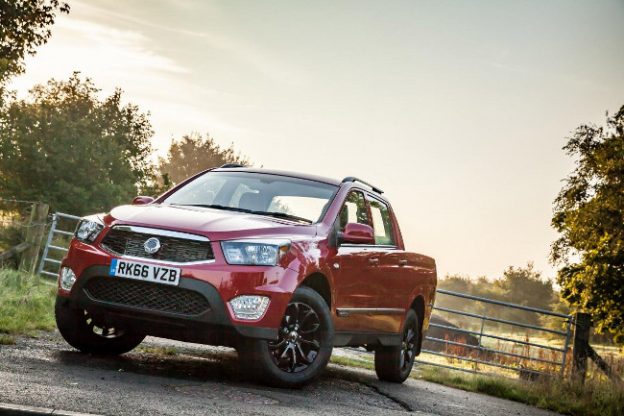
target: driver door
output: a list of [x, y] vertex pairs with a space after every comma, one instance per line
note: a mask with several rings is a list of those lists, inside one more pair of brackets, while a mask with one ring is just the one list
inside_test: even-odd
[[[363, 244], [339, 243], [337, 253], [332, 262], [336, 295], [336, 312], [337, 316], [335, 328], [337, 332], [366, 332], [370, 327], [369, 316], [360, 312], [369, 307], [376, 301], [376, 291], [380, 288], [376, 288], [370, 274], [374, 266], [371, 260], [374, 254], [374, 246]], [[337, 219], [337, 227], [339, 232], [343, 232], [347, 223], [358, 223], [372, 226], [367, 202], [363, 192], [354, 189], [347, 196]]]

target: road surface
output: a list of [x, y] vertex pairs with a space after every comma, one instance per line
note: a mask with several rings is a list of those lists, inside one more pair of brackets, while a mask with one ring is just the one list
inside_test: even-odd
[[[19, 338], [16, 345], [0, 346], [0, 402], [106, 415], [173, 415], [177, 416], [205, 414], [224, 415], [388, 415], [442, 415], [446, 416], [491, 415], [543, 416], [555, 414], [518, 403], [411, 379], [402, 385], [379, 382], [372, 371], [330, 365], [320, 380], [300, 390], [287, 390], [271, 388], [246, 382], [233, 350], [222, 348], [212, 348], [193, 344], [171, 343], [153, 338], [146, 340], [138, 350], [120, 357], [104, 358], [80, 354], [63, 342], [59, 335], [46, 333], [36, 338]], [[168, 356], [162, 346], [175, 345], [176, 353]]]

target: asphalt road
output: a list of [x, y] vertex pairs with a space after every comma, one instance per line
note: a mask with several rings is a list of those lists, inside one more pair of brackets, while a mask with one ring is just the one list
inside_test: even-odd
[[[15, 346], [0, 346], [0, 402], [106, 415], [194, 415], [201, 414], [274, 415], [278, 414], [299, 415], [325, 414], [338, 415], [395, 415], [411, 413], [422, 415], [554, 415], [549, 412], [512, 402], [411, 379], [401, 385], [379, 382], [373, 372], [330, 365], [320, 380], [300, 390], [287, 390], [271, 388], [246, 382], [233, 350], [176, 343], [176, 355], [168, 355], [142, 351], [129, 353], [121, 357], [103, 358], [80, 354], [67, 345], [55, 334], [43, 335], [38, 338], [20, 338]], [[141, 344], [148, 347], [170, 345], [167, 341], [152, 339]]]

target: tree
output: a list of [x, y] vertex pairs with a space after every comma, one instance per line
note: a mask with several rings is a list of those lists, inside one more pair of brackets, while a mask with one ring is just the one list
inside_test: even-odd
[[105, 210], [120, 203], [126, 203], [150, 180], [153, 168], [149, 162], [151, 151], [150, 138], [153, 132], [147, 115], [140, 112], [136, 105], [121, 105], [122, 92], [118, 90], [103, 100], [98, 99], [99, 91], [89, 79], [83, 79], [76, 72], [66, 81], [50, 81], [45, 85], [38, 85], [31, 90], [28, 98], [24, 100], [13, 100], [8, 105], [0, 127], [0, 197], [47, 201], [52, 209], [79, 215]]
[[249, 160], [238, 153], [236, 153], [233, 147], [223, 148], [217, 144], [213, 138], [208, 135], [204, 138], [196, 132], [183, 136], [181, 140], [172, 140], [166, 158], [159, 158], [159, 170], [164, 180], [169, 180], [172, 184], [176, 184], [189, 177], [203, 170], [214, 167], [217, 167], [227, 163], [235, 163], [243, 165], [249, 164]]
[[494, 286], [500, 289], [508, 301], [525, 306], [533, 307], [547, 310], [551, 308], [556, 299], [551, 280], [542, 279], [541, 273], [534, 270], [533, 262], [529, 262], [525, 267], [519, 267], [509, 266], [504, 272], [502, 278], [495, 281]]
[[[525, 267], [517, 267], [509, 266], [504, 272], [502, 278], [494, 282], [494, 286], [498, 288], [508, 302], [546, 310], [551, 310], [557, 300], [551, 280], [543, 280], [540, 272], [534, 270], [533, 263], [529, 262]], [[535, 313], [510, 308], [507, 312], [507, 319], [514, 321], [518, 321], [536, 325], [539, 324], [541, 316]]]
[[606, 126], [583, 125], [578, 128], [563, 149], [576, 160], [576, 169], [564, 180], [564, 185], [555, 201], [552, 225], [562, 235], [552, 244], [551, 259], [554, 264], [561, 266], [558, 272], [558, 281], [562, 288], [560, 295], [573, 306], [591, 314], [598, 333], [610, 332], [617, 343], [624, 344], [624, 106], [612, 117], [607, 116]]
[[27, 54], [34, 54], [36, 48], [47, 42], [51, 34], [50, 27], [54, 22], [57, 12], [68, 13], [70, 8], [67, 3], [56, 0], [0, 0], [0, 89], [10, 76], [24, 72], [23, 60]]
[[[541, 273], [534, 270], [533, 264], [529, 262], [525, 267], [508, 266], [503, 272], [503, 276], [490, 281], [485, 277], [480, 277], [475, 280], [467, 276], [452, 275], [440, 280], [439, 287], [444, 289], [511, 303], [548, 310], [558, 307], [557, 302], [558, 300], [551, 281], [542, 278]], [[475, 304], [459, 298], [441, 296], [437, 299], [442, 305], [456, 309], [469, 310], [490, 316], [513, 321], [527, 323], [536, 325], [540, 323], [540, 316], [534, 313], [510, 308], [502, 308], [498, 306], [487, 304]]]

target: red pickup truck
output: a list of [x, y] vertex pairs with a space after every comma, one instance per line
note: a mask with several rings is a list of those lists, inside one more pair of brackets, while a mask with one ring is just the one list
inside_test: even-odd
[[437, 282], [435, 261], [430, 257], [406, 251], [396, 217], [381, 190], [352, 176], [339, 181], [316, 176], [227, 165], [197, 174], [157, 198], [137, 197], [131, 205], [117, 207], [107, 214], [89, 216], [81, 219], [59, 273], [56, 318], [59, 330], [68, 343], [82, 352], [97, 354], [122, 354], [133, 349], [148, 335], [236, 348], [247, 372], [271, 384], [286, 387], [299, 387], [318, 376], [329, 360], [333, 347], [362, 346], [375, 351], [375, 369], [380, 379], [401, 382], [408, 378], [429, 322]]

